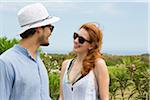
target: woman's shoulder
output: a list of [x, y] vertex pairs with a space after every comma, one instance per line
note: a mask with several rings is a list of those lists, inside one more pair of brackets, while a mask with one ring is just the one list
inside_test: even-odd
[[101, 58], [97, 58], [95, 61], [95, 68], [98, 72], [98, 70], [101, 71], [107, 70], [107, 66], [105, 60]]
[[105, 65], [106, 64], [104, 59], [102, 58], [98, 58], [95, 60], [95, 64], [98, 65], [103, 65], [104, 64]]
[[61, 70], [65, 71], [68, 64], [72, 59], [66, 59], [68, 60], [64, 60], [62, 64]]
[[66, 65], [65, 66], [73, 59], [67, 59], [63, 61], [62, 65]]

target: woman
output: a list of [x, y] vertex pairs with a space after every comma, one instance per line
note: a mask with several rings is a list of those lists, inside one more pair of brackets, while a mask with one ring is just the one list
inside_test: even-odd
[[74, 40], [74, 51], [77, 55], [77, 57], [73, 59], [67, 60], [63, 62], [61, 72], [60, 91], [60, 100], [98, 100], [96, 99], [103, 100], [109, 100], [109, 79], [108, 70], [104, 60], [103, 60], [101, 55], [100, 52], [102, 45], [102, 33], [98, 26], [94, 23], [88, 23], [84, 24], [80, 27], [78, 32], [74, 32], [73, 36]]

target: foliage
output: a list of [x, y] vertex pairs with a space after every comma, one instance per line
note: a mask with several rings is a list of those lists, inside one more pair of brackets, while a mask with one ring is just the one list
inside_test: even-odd
[[146, 63], [142, 61], [142, 57], [136, 56], [122, 56], [121, 59], [122, 64], [116, 64], [116, 66], [110, 67], [109, 68], [110, 78], [110, 82], [112, 82], [114, 83], [110, 83], [110, 94], [111, 100], [119, 100], [117, 99], [126, 100], [134, 99], [145, 100], [149, 100], [150, 98], [150, 64]]
[[48, 72], [49, 78], [49, 79], [50, 95], [53, 100], [58, 100], [59, 94], [60, 77], [60, 75], [61, 65], [64, 60], [69, 59], [74, 57], [74, 55], [75, 54], [71, 53], [70, 52], [71, 56], [70, 55], [58, 54], [46, 54], [41, 52], [41, 55], [40, 55], [45, 65]]
[[150, 65], [146, 64], [143, 62], [139, 62], [139, 63], [134, 66], [136, 66], [136, 70], [133, 75], [132, 78], [133, 76], [132, 81], [134, 82], [134, 86], [135, 86], [133, 91], [137, 91], [138, 92], [138, 96], [135, 98], [140, 99], [149, 100], [150, 98]]
[[[120, 60], [113, 66], [108, 66], [110, 78], [110, 84], [109, 88], [110, 92], [110, 99], [113, 100], [117, 100], [119, 99], [124, 100], [149, 98], [149, 85], [147, 84], [150, 84], [149, 77], [150, 74], [148, 70], [149, 70], [149, 64], [142, 61], [142, 57], [138, 56], [120, 56], [116, 58]], [[50, 80], [51, 80], [50, 84], [50, 88], [52, 89], [57, 86], [57, 90], [56, 87], [53, 92], [51, 89], [51, 96], [54, 100], [58, 98], [59, 94], [59, 88], [58, 83], [60, 82], [59, 77], [61, 76], [59, 76], [61, 64], [65, 59], [69, 59], [75, 56], [75, 55], [71, 53], [71, 56], [66, 54], [67, 55], [57, 54], [43, 54], [43, 57], [41, 56], [43, 59], [47, 68], [49, 73], [51, 73], [49, 76]], [[111, 57], [107, 59], [107, 56], [106, 58], [104, 54], [105, 60], [110, 60]], [[52, 80], [54, 76], [56, 80]], [[56, 72], [55, 74], [51, 74], [54, 72]], [[56, 83], [53, 81], [57, 81]], [[57, 72], [57, 76], [56, 74]], [[146, 100], [148, 99], [144, 99]]]
[[50, 96], [51, 96], [53, 100], [58, 100], [59, 96], [59, 90], [60, 80], [59, 82], [60, 78], [59, 73], [55, 72], [51, 73], [47, 73], [49, 74], [49, 86]]
[[119, 88], [119, 86], [118, 82], [117, 82], [114, 74], [117, 69], [117, 68], [114, 67], [116, 66], [112, 66], [108, 68], [109, 72], [110, 82], [109, 86], [110, 98], [111, 100], [115, 100], [117, 95], [119, 95], [117, 92]]
[[119, 56], [113, 55], [103, 54], [103, 58], [105, 59], [107, 66], [115, 66], [116, 64], [120, 64], [121, 62], [121, 60]]
[[5, 51], [13, 46], [13, 45], [18, 43], [18, 40], [16, 39], [9, 40], [5, 37], [0, 37], [0, 54], [1, 54]]
[[[150, 100], [150, 55], [148, 54], [139, 55], [127, 56], [119, 56], [113, 55], [103, 54], [103, 58], [104, 58], [108, 67], [110, 78], [110, 84], [109, 88], [110, 96], [110, 100]], [[76, 56], [74, 52], [70, 52], [69, 54], [46, 54], [42, 52], [41, 53], [41, 57], [45, 65], [48, 72], [49, 78], [50, 96], [51, 96], [53, 100], [58, 100], [59, 94], [60, 74], [61, 65], [64, 60], [68, 59], [73, 58]], [[9, 40], [5, 37], [1, 37], [0, 40], [0, 54], [1, 54], [5, 51], [10, 48], [15, 44], [18, 43], [18, 40], [14, 39], [13, 40]]]

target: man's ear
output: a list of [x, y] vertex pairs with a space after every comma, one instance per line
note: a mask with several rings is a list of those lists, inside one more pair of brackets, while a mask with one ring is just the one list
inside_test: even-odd
[[35, 28], [36, 32], [36, 33], [40, 33], [41, 29], [42, 28], [39, 27]]

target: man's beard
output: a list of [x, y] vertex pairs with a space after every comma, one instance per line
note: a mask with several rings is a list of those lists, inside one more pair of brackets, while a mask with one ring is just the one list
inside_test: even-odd
[[40, 41], [40, 46], [48, 46], [50, 44], [47, 42], [48, 43], [44, 42], [45, 37], [43, 36], [45, 35], [41, 36], [38, 40], [39, 43]]
[[48, 43], [41, 43], [40, 46], [48, 46], [50, 44]]

